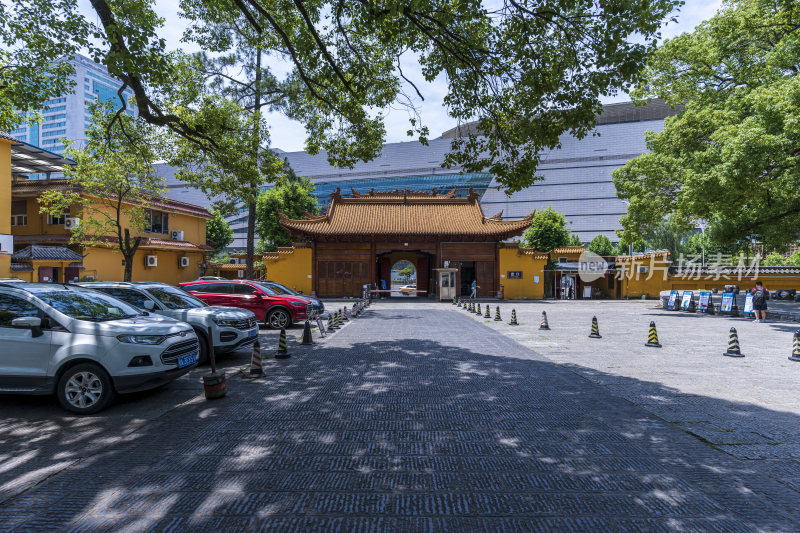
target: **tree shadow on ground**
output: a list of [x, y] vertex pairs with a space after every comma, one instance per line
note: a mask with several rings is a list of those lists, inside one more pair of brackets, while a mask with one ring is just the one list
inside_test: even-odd
[[[764, 476], [760, 465], [731, 458], [594, 384], [491, 331], [476, 335], [454, 328], [440, 330], [433, 314], [383, 311], [361, 320], [312, 349], [292, 346], [293, 358], [266, 362], [266, 377], [255, 381], [232, 376], [227, 397], [215, 402], [194, 397], [173, 405], [157, 419], [122, 417], [117, 410], [79, 419], [58, 414], [30, 423], [24, 406], [0, 407], [0, 487], [5, 499], [0, 505], [0, 520], [7, 529], [110, 530], [392, 530], [712, 530], [787, 529], [800, 519], [795, 489]], [[775, 416], [771, 411], [705, 397], [709, 409], [719, 413]], [[668, 406], [670, 392], [657, 383], [637, 382], [638, 386]], [[347, 343], [371, 334], [376, 339]], [[784, 422], [798, 428], [797, 416]]]

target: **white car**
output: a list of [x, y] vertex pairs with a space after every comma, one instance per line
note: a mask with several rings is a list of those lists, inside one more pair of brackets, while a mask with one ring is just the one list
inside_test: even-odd
[[245, 347], [250, 347], [258, 340], [258, 325], [254, 313], [244, 309], [220, 306], [210, 306], [198, 298], [181, 289], [166, 284], [154, 282], [86, 282], [79, 285], [106, 293], [140, 309], [186, 322], [194, 328], [200, 343], [200, 364], [205, 363], [208, 359], [208, 349], [207, 334], [209, 326], [212, 331], [215, 354], [221, 354]]
[[166, 317], [143, 315], [140, 310], [105, 294], [74, 285], [42, 283], [0, 283], [0, 392], [22, 394], [56, 394], [62, 406], [69, 411], [81, 414], [95, 413], [108, 405], [117, 393], [136, 392], [156, 388], [182, 376], [198, 364], [199, 343], [193, 329], [186, 323]]

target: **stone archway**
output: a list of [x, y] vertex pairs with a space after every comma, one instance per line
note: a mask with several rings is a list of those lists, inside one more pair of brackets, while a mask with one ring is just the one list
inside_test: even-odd
[[423, 297], [428, 296], [430, 284], [429, 279], [431, 275], [430, 269], [431, 261], [431, 254], [418, 251], [412, 251], [400, 250], [382, 254], [377, 258], [380, 272], [379, 283], [384, 279], [388, 290], [391, 286], [391, 272], [398, 263], [406, 262], [413, 266], [416, 274], [417, 295]]
[[416, 295], [416, 291], [411, 292], [411, 286], [416, 290], [417, 276], [417, 271], [416, 264], [406, 259], [400, 259], [393, 264], [391, 268], [391, 297], [412, 297]]

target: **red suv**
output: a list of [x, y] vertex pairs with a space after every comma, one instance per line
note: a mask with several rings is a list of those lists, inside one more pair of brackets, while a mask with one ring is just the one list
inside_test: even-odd
[[180, 283], [182, 288], [210, 305], [234, 307], [250, 310], [255, 314], [257, 320], [263, 322], [266, 326], [277, 329], [290, 326], [294, 322], [305, 320], [309, 317], [311, 309], [310, 301], [302, 297], [278, 294], [268, 286], [255, 281], [240, 281], [236, 280], [224, 281], [199, 281]]

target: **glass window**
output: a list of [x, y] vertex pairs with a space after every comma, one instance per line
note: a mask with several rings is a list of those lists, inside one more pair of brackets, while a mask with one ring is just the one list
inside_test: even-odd
[[60, 312], [75, 319], [99, 322], [129, 318], [142, 315], [140, 311], [120, 300], [96, 291], [85, 290], [81, 291], [73, 290], [61, 290], [63, 291], [42, 292], [37, 295], [40, 299]]
[[148, 299], [146, 295], [138, 291], [130, 289], [107, 287], [98, 287], [96, 289], [136, 307], [142, 309], [144, 308], [144, 302]]
[[63, 213], [61, 216], [48, 214], [48, 225], [64, 225], [66, 217], [69, 217], [69, 213]]
[[185, 289], [191, 292], [203, 293], [226, 294], [231, 294], [231, 283], [200, 283], [189, 286]]
[[168, 222], [168, 214], [158, 211], [149, 211], [150, 218], [149, 225], [145, 229], [145, 231], [155, 233], [169, 233]]
[[198, 308], [208, 306], [203, 301], [180, 289], [165, 286], [147, 289], [150, 294], [166, 307], [169, 309], [185, 309]]
[[[233, 284], [233, 294], [240, 295], [252, 295], [256, 293], [256, 288], [248, 284]], [[266, 292], [268, 287], [260, 286], [261, 289]]]
[[0, 327], [12, 327], [11, 323], [14, 319], [24, 317], [37, 317], [41, 316], [40, 310], [35, 306], [29, 302], [19, 297], [7, 295], [0, 295]]
[[276, 294], [281, 295], [290, 295], [294, 294], [291, 291], [279, 284], [273, 283], [268, 284], [259, 284], [260, 287], [265, 287], [271, 290]]

